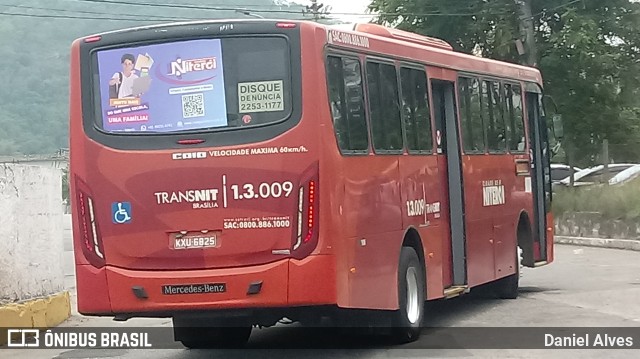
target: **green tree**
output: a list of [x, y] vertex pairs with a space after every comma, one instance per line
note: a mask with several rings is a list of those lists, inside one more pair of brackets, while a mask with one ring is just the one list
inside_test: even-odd
[[[580, 157], [576, 158], [580, 165], [589, 165], [596, 161], [604, 138], [613, 144], [640, 144], [639, 114], [640, 102], [640, 4], [627, 0], [591, 0], [577, 1], [537, 0], [532, 2], [533, 21], [539, 58], [537, 62], [545, 80], [545, 91], [554, 98], [565, 121], [565, 134]], [[376, 21], [403, 29], [441, 38], [451, 43], [456, 50], [511, 62], [521, 62], [522, 58], [517, 50], [516, 41], [521, 38], [519, 14], [515, 0], [470, 0], [466, 1], [446, 0], [373, 0], [369, 9], [383, 14]], [[640, 146], [612, 147], [611, 155], [614, 160], [640, 160]]]

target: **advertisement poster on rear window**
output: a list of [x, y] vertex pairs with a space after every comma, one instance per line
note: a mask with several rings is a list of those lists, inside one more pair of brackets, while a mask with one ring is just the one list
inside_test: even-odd
[[103, 129], [109, 132], [167, 132], [184, 131], [227, 126], [227, 117], [221, 44], [220, 40], [211, 39], [168, 43], [101, 51], [98, 56]]

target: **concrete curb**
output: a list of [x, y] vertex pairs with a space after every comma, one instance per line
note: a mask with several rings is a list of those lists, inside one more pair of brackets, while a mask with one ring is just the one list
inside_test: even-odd
[[[14, 303], [0, 306], [0, 328], [14, 328], [18, 329], [31, 328], [51, 328], [60, 324], [70, 317], [71, 313], [70, 295], [68, 291], [64, 291], [44, 298], [36, 299], [21, 303]], [[6, 344], [6, 338], [0, 335], [0, 346]]]
[[555, 236], [555, 243], [560, 244], [564, 244], [595, 247], [603, 248], [622, 249], [627, 250], [640, 251], [640, 241], [638, 240], [617, 239], [597, 238], [575, 237]]

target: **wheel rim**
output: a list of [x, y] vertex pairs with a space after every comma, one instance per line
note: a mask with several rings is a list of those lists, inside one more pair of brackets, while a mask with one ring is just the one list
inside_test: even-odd
[[407, 294], [407, 302], [406, 306], [407, 314], [407, 318], [411, 324], [415, 324], [418, 322], [420, 315], [420, 310], [418, 288], [417, 277], [416, 269], [413, 267], [409, 267], [406, 274]]
[[523, 275], [522, 270], [524, 266], [522, 265], [523, 253], [523, 249], [518, 244], [517, 249], [516, 268], [518, 275], [519, 279]]

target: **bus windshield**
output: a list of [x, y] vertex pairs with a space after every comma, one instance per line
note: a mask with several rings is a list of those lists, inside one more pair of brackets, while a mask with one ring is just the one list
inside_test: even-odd
[[198, 39], [148, 44], [98, 50], [93, 55], [94, 70], [95, 126], [103, 132], [112, 133], [172, 133], [233, 128], [268, 124], [285, 120], [291, 112], [291, 86], [289, 46], [285, 37], [231, 37], [219, 39]]

